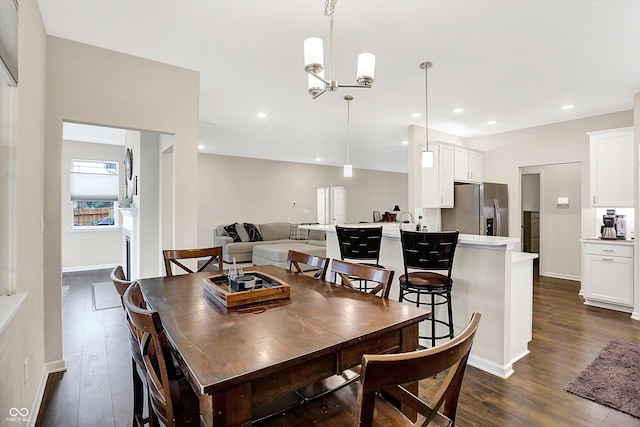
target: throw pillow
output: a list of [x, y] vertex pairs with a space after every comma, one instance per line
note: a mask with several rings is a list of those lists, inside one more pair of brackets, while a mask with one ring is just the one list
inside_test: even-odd
[[245, 223], [244, 226], [249, 236], [251, 242], [262, 241], [263, 239], [261, 234], [257, 226], [253, 224], [249, 223]]
[[238, 234], [242, 242], [250, 242], [250, 237], [245, 228], [244, 224], [242, 224], [236, 223], [236, 231]]
[[227, 232], [228, 236], [233, 238], [233, 242], [241, 242], [241, 239], [236, 230], [236, 224], [238, 223], [235, 223], [224, 227], [225, 231]]
[[308, 238], [309, 230], [303, 229], [298, 228], [299, 224], [291, 224], [290, 229], [290, 237], [288, 237], [292, 240], [307, 240]]

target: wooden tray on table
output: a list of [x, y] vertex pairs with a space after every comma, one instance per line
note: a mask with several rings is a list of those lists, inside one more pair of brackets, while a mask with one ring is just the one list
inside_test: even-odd
[[260, 287], [256, 287], [250, 290], [240, 291], [234, 290], [230, 285], [227, 275], [223, 274], [218, 274], [207, 277], [203, 279], [203, 289], [208, 295], [228, 308], [242, 306], [255, 303], [287, 298], [290, 298], [290, 285], [275, 277], [265, 273], [250, 271], [245, 271], [245, 274], [252, 275], [262, 280]]

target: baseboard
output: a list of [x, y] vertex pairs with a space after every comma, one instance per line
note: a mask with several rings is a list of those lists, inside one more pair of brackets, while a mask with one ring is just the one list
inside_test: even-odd
[[471, 354], [468, 359], [468, 364], [474, 367], [482, 370], [491, 374], [499, 377], [505, 379], [509, 378], [514, 372], [513, 367], [511, 363], [501, 366], [495, 363], [479, 357], [475, 356]]
[[67, 369], [67, 363], [66, 359], [56, 360], [45, 364], [45, 369], [41, 378], [31, 410], [29, 414], [30, 415], [28, 425], [32, 427], [35, 426], [38, 418], [39, 412], [41, 408], [49, 376], [54, 373], [66, 371]]
[[632, 314], [631, 318], [635, 320], [636, 320], [640, 321], [640, 312], [638, 312], [634, 311]]
[[62, 268], [62, 273], [87, 271], [105, 269], [112, 269], [119, 265], [122, 265], [119, 263], [114, 263], [116, 264], [112, 264], [94, 265], [88, 266], [68, 267]]
[[540, 276], [567, 280], [576, 281], [582, 281], [581, 276], [577, 276], [564, 274], [549, 272], [540, 272]]

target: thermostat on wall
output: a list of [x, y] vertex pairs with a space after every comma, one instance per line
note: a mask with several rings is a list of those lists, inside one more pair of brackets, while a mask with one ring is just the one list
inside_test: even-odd
[[557, 205], [560, 206], [569, 206], [569, 198], [567, 197], [558, 197], [557, 200]]

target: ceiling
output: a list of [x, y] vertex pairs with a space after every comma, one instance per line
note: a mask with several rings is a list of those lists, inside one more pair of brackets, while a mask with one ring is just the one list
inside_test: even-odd
[[[200, 143], [202, 152], [319, 164], [342, 165], [346, 161], [347, 105], [342, 96], [351, 94], [350, 159], [355, 168], [406, 172], [408, 125], [425, 125], [424, 115], [413, 119], [412, 113], [425, 113], [424, 73], [418, 65], [427, 60], [435, 64], [429, 71], [429, 128], [468, 138], [618, 111], [633, 109], [633, 94], [640, 92], [640, 0], [338, 0], [335, 9], [335, 80], [341, 83], [355, 82], [357, 53], [372, 52], [377, 56], [374, 88], [340, 89], [313, 100], [308, 94], [302, 47], [304, 39], [313, 35], [323, 38], [328, 69], [329, 23], [322, 0], [38, 0], [47, 34], [200, 71]], [[451, 111], [458, 107], [465, 109], [461, 114]], [[573, 109], [560, 109], [570, 103]]]

